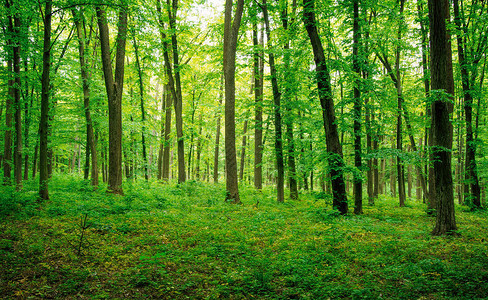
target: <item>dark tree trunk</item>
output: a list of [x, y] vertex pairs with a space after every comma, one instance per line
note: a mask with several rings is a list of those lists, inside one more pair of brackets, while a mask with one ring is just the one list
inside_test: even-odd
[[161, 127], [160, 142], [158, 154], [158, 172], [157, 179], [160, 180], [162, 179], [163, 169], [163, 157], [164, 153], [165, 137], [165, 114], [166, 108], [165, 110], [166, 100], [166, 90], [164, 86], [163, 87], [161, 109]]
[[448, 103], [453, 95], [449, 95], [450, 85], [450, 76], [452, 79], [452, 69], [449, 71], [448, 60], [451, 60], [448, 48], [450, 45], [448, 41], [448, 35], [446, 24], [449, 14], [449, 6], [447, 0], [429, 0], [430, 37], [431, 45], [431, 93], [434, 98], [431, 109], [432, 113], [433, 161], [435, 186], [436, 206], [437, 211], [436, 218], [436, 223], [432, 233], [435, 235], [452, 234], [457, 229], [455, 217], [451, 167], [451, 157], [450, 150], [452, 147], [452, 125], [449, 118], [450, 108]]
[[362, 160], [361, 137], [361, 108], [362, 110], [361, 99], [360, 83], [361, 72], [359, 52], [361, 36], [359, 22], [359, 0], [353, 0], [353, 55], [352, 68], [354, 73], [356, 73], [356, 79], [354, 84], [353, 93], [354, 102], [353, 109], [353, 113], [354, 119], [353, 123], [354, 137], [354, 158], [356, 170], [353, 175], [355, 205], [354, 210], [355, 214], [363, 214], [362, 203]]
[[239, 174], [239, 179], [241, 182], [244, 178], [244, 169], [245, 161], [246, 143], [248, 122], [247, 118], [244, 123], [243, 133], [241, 151], [240, 163]]
[[140, 60], [139, 55], [138, 45], [136, 41], [135, 33], [133, 33], [133, 43], [138, 75], [138, 79], [140, 98], [141, 120], [142, 124], [141, 133], [141, 139], [143, 159], [143, 163], [145, 180], [148, 181], [149, 177], [148, 172], [148, 166], [147, 153], [145, 135], [146, 137], [146, 130], [145, 123], [146, 119], [144, 105], [144, 96], [145, 98], [143, 79], [143, 72]]
[[330, 80], [330, 75], [327, 67], [323, 47], [317, 29], [317, 23], [315, 16], [314, 0], [304, 0], [304, 23], [312, 45], [316, 67], [316, 73], [319, 97], [321, 103], [328, 155], [329, 171], [332, 183], [333, 199], [333, 206], [340, 211], [341, 214], [346, 214], [348, 211], [348, 205], [343, 172], [344, 166], [342, 147], [339, 141], [339, 137], [337, 127], [335, 120], [335, 113]]
[[87, 134], [87, 145], [86, 152], [87, 158], [91, 156], [91, 186], [97, 187], [99, 183], [98, 172], [98, 157], [96, 147], [96, 140], [93, 127], [93, 122], [91, 117], [90, 102], [90, 83], [88, 68], [85, 59], [85, 41], [86, 37], [84, 33], [85, 32], [82, 27], [82, 23], [84, 19], [82, 11], [78, 12], [74, 9], [72, 11], [76, 28], [79, 45], [79, 56], [81, 75], [83, 90], [83, 102], [85, 115]]
[[258, 42], [258, 37], [257, 20], [254, 20], [253, 27], [253, 44], [254, 50], [253, 54], [254, 66], [254, 88], [255, 110], [255, 123], [254, 136], [255, 140], [254, 149], [254, 185], [257, 190], [261, 190], [263, 178], [262, 175], [262, 162], [263, 140], [263, 82], [264, 78], [263, 76], [264, 66], [263, 53], [258, 50], [259, 43]]
[[32, 169], [32, 178], [35, 178], [37, 174], [37, 167], [38, 159], [37, 161], [39, 149], [39, 143], [37, 140], [34, 150], [33, 164]]
[[235, 10], [234, 18], [232, 21], [232, 0], [226, 0], [225, 4], [223, 62], [224, 70], [225, 92], [225, 135], [226, 169], [226, 200], [237, 204], [241, 203], [238, 188], [237, 166], [236, 157], [235, 120], [235, 65], [237, 45], [238, 35], [240, 25], [243, 11], [244, 0], [238, 0]]
[[217, 117], [217, 121], [216, 136], [215, 140], [214, 157], [214, 168], [213, 179], [214, 183], [218, 183], [219, 173], [219, 160], [220, 140], [221, 122], [220, 107], [222, 106], [223, 98], [223, 77], [221, 77], [220, 91], [219, 98], [219, 103]]
[[171, 4], [169, 0], [167, 0], [167, 4], [169, 20], [169, 24], [172, 31], [171, 40], [173, 56], [174, 83], [174, 87], [176, 94], [173, 98], [177, 136], [178, 168], [178, 182], [182, 183], [186, 181], [184, 150], [183, 120], [182, 111], [182, 94], [181, 90], [180, 67], [176, 28], [176, 17], [178, 5], [178, 0], [173, 0]]
[[466, 129], [466, 154], [465, 165], [467, 182], [469, 183], [471, 192], [469, 198], [473, 208], [477, 208], [481, 207], [481, 194], [478, 176], [476, 160], [476, 143], [473, 134], [473, 100], [472, 91], [474, 83], [470, 78], [469, 71], [473, 72], [473, 78], [475, 78], [476, 70], [477, 66], [470, 64], [465, 57], [465, 44], [463, 40], [462, 33], [466, 33], [462, 25], [464, 18], [460, 14], [459, 5], [458, 0], [454, 0], [454, 9], [455, 21], [458, 32], [457, 36], [458, 56], [461, 73], [462, 85], [464, 97], [464, 106]]
[[[167, 9], [170, 27], [173, 32], [172, 37], [171, 35], [173, 58], [173, 67], [171, 64], [169, 53], [169, 47], [164, 29], [164, 25], [160, 0], [157, 0], [156, 5], [160, 27], [160, 32], [163, 43], [163, 50], [164, 62], [168, 79], [168, 84], [170, 88], [175, 112], [175, 122], [177, 134], [178, 160], [178, 182], [181, 183], [185, 182], [186, 176], [184, 153], [183, 120], [182, 117], [182, 98], [181, 89], [180, 70], [178, 52], [178, 48], [176, 32], [176, 23], [177, 1], [175, 0], [171, 5], [170, 0], [167, 1]], [[174, 77], [173, 74], [173, 68], [174, 70]]]
[[45, 4], [44, 19], [44, 34], [43, 57], [43, 68], [41, 84], [42, 85], [41, 100], [41, 109], [39, 131], [40, 138], [39, 139], [40, 143], [39, 150], [39, 171], [40, 175], [39, 182], [39, 195], [41, 199], [45, 200], [49, 199], [48, 184], [49, 177], [48, 170], [48, 153], [49, 105], [50, 83], [51, 35], [52, 5], [52, 1], [47, 0]]
[[269, 61], [273, 94], [274, 104], [273, 111], [274, 109], [275, 137], [275, 150], [277, 170], [277, 202], [284, 202], [284, 168], [282, 132], [281, 102], [281, 94], [278, 87], [277, 74], [271, 40], [271, 31], [269, 23], [269, 18], [267, 8], [266, 0], [263, 0], [263, 11], [266, 29], [269, 53]]
[[199, 125], [199, 130], [197, 138], [196, 155], [196, 163], [195, 172], [196, 180], [200, 180], [201, 176], [200, 175], [200, 164], [201, 160], [202, 144], [202, 133], [203, 129], [202, 122], [202, 113], [201, 115], [200, 113], [198, 127]]
[[22, 110], [21, 99], [21, 93], [20, 89], [21, 85], [20, 74], [20, 67], [21, 63], [20, 56], [20, 25], [20, 19], [17, 12], [14, 16], [13, 33], [17, 41], [14, 43], [13, 50], [13, 59], [14, 81], [14, 85], [13, 89], [14, 95], [14, 105], [15, 117], [14, 115], [15, 123], [15, 130], [14, 159], [14, 174], [16, 185], [16, 190], [22, 190], [22, 121], [21, 114]]
[[12, 103], [14, 96], [14, 91], [13, 84], [14, 86], [13, 73], [13, 64], [12, 59], [8, 59], [7, 63], [8, 63], [9, 78], [8, 83], [8, 94], [6, 98], [6, 112], [5, 121], [6, 127], [4, 137], [4, 146], [3, 169], [4, 183], [10, 185], [11, 183], [12, 156]]
[[[284, 77], [285, 81], [284, 86], [283, 102], [285, 110], [284, 120], [285, 128], [285, 134], [287, 142], [287, 154], [288, 174], [290, 194], [290, 198], [294, 200], [298, 199], [298, 190], [297, 177], [295, 153], [294, 128], [293, 116], [291, 100], [292, 98], [292, 87], [294, 79], [294, 75], [290, 68], [291, 53], [290, 52], [290, 37], [295, 34], [289, 30], [287, 7], [285, 3], [285, 6], [281, 13], [281, 17], [284, 29], [286, 33], [286, 39], [284, 47]], [[293, 10], [296, 11], [296, 0], [293, 3]], [[294, 22], [293, 17], [290, 23]]]
[[121, 104], [123, 88], [126, 36], [127, 32], [127, 13], [126, 8], [121, 8], [119, 15], [115, 64], [115, 79], [113, 75], [109, 41], [109, 31], [105, 11], [98, 7], [96, 7], [98, 23], [100, 34], [100, 39], [102, 62], [106, 89], [108, 98], [109, 118], [109, 167], [108, 190], [113, 193], [118, 194], [123, 194], [122, 185], [122, 123]]

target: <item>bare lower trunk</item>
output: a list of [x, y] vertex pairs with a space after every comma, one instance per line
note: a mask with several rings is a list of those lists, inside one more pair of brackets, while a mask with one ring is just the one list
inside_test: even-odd
[[49, 199], [48, 184], [48, 135], [49, 105], [50, 74], [51, 42], [51, 31], [52, 9], [52, 2], [49, 0], [45, 2], [44, 21], [44, 37], [43, 60], [42, 86], [41, 99], [41, 110], [39, 130], [40, 137], [39, 158], [39, 171], [40, 175], [39, 182], [39, 195], [41, 199], [45, 200]]
[[318, 34], [314, 8], [314, 0], [304, 0], [304, 23], [312, 45], [316, 67], [317, 83], [322, 110], [324, 123], [324, 127], [326, 135], [326, 142], [328, 155], [329, 171], [332, 183], [333, 199], [333, 206], [340, 211], [341, 214], [346, 214], [348, 211], [348, 205], [343, 172], [344, 166], [342, 147], [339, 141], [339, 137], [337, 127], [335, 120], [335, 113], [330, 80], [330, 75], [326, 63], [323, 47]]
[[226, 0], [225, 6], [224, 29], [224, 41], [223, 62], [224, 70], [225, 104], [225, 132], [226, 180], [226, 200], [237, 204], [241, 203], [239, 195], [236, 157], [235, 120], [235, 66], [238, 34], [242, 16], [244, 4], [244, 0], [238, 0], [237, 3], [234, 19], [232, 19], [232, 0]]
[[432, 233], [436, 235], [448, 234], [452, 233], [457, 229], [455, 217], [451, 167], [452, 132], [453, 128], [449, 116], [451, 110], [449, 102], [452, 97], [450, 83], [453, 76], [448, 61], [451, 60], [450, 51], [446, 48], [450, 47], [446, 25], [446, 21], [449, 17], [449, 0], [434, 1], [430, 0], [429, 5], [430, 30], [431, 46], [431, 82], [434, 99], [431, 110], [432, 110], [433, 163], [435, 186], [436, 207], [437, 211], [436, 218], [436, 223]]
[[123, 194], [122, 185], [122, 123], [121, 104], [123, 89], [124, 70], [126, 37], [127, 31], [127, 12], [125, 8], [121, 8], [119, 15], [116, 56], [115, 63], [115, 79], [112, 72], [112, 65], [110, 51], [108, 26], [105, 13], [100, 7], [96, 7], [99, 30], [102, 60], [105, 83], [108, 98], [109, 118], [109, 167], [108, 190], [113, 193], [118, 194]]

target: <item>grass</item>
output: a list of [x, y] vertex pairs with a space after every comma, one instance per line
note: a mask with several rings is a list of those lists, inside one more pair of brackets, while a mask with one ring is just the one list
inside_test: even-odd
[[488, 216], [485, 211], [469, 212], [465, 207], [456, 207], [460, 237], [432, 237], [430, 233], [435, 219], [426, 215], [424, 205], [410, 200], [407, 207], [399, 208], [394, 198], [381, 197], [373, 207], [366, 206], [363, 215], [339, 216], [333, 211], [323, 193], [302, 193], [300, 201], [287, 201], [283, 204], [276, 203], [274, 191], [270, 189], [258, 192], [249, 187], [241, 187], [242, 206], [224, 203], [224, 187], [191, 181], [182, 185], [139, 182], [124, 186], [125, 196], [107, 195], [103, 189], [93, 192], [87, 182], [74, 177], [55, 177], [51, 183], [51, 200], [40, 204], [36, 202], [36, 183], [27, 182], [24, 191], [20, 193], [3, 186], [0, 197], [0, 297], [26, 299], [52, 298], [61, 299], [87, 298], [92, 299], [332, 299], [480, 299], [488, 297]]

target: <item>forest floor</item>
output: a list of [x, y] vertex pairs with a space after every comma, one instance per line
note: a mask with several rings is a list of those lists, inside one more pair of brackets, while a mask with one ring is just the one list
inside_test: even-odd
[[0, 298], [11, 299], [218, 299], [457, 299], [488, 298], [488, 214], [485, 210], [472, 212], [460, 205], [456, 212], [460, 237], [435, 237], [430, 235], [435, 218], [427, 216], [424, 205], [413, 200], [408, 201], [407, 207], [399, 208], [394, 198], [382, 196], [373, 207], [365, 205], [363, 215], [338, 216], [331, 208], [329, 195], [316, 192], [300, 194], [301, 200], [277, 204], [272, 188], [259, 192], [250, 187], [241, 187], [242, 206], [224, 203], [224, 186], [190, 181], [182, 185], [139, 182], [124, 185], [125, 196], [116, 196], [105, 193], [102, 187], [94, 193], [87, 182], [75, 177], [56, 176], [50, 183], [51, 200], [38, 204], [36, 200], [36, 183], [26, 182], [23, 192], [18, 193], [7, 187], [0, 187]]

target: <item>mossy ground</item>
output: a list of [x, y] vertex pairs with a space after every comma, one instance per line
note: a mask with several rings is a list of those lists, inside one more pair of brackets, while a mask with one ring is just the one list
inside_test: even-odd
[[[27, 182], [23, 192], [18, 193], [7, 187], [1, 187], [0, 204], [0, 296], [7, 299], [35, 299], [42, 298], [75, 299], [323, 299], [331, 298], [368, 299], [475, 299], [488, 298], [488, 214], [484, 211], [470, 212], [464, 207], [456, 207], [460, 237], [434, 237], [430, 235], [435, 218], [428, 217], [422, 204], [409, 199], [407, 207], [399, 208], [394, 198], [381, 197], [374, 206], [365, 206], [363, 215], [338, 216], [331, 208], [328, 196], [322, 193], [303, 193], [300, 200], [276, 204], [273, 189], [258, 192], [249, 187], [241, 187], [242, 206], [224, 203], [224, 186], [189, 181], [182, 185], [139, 182], [124, 185], [125, 196], [109, 195], [102, 188], [93, 192], [88, 183], [76, 177], [58, 177], [51, 182], [51, 201], [36, 203], [36, 183]], [[81, 240], [82, 224], [86, 216], [86, 226]]]

